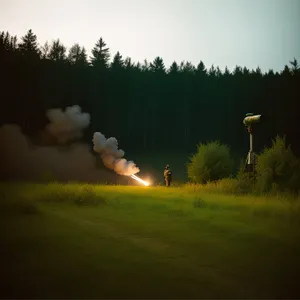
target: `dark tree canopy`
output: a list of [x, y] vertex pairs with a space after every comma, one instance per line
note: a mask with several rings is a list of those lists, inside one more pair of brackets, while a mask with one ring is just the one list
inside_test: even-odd
[[2, 31], [1, 33], [0, 31], [0, 51], [15, 51], [17, 48], [17, 38], [16, 36], [12, 36], [7, 32]]
[[158, 56], [152, 61], [135, 62], [129, 57], [123, 57], [119, 51], [111, 58], [110, 50], [103, 38], [99, 38], [92, 50], [89, 59], [87, 52], [83, 46], [75, 44], [67, 51], [62, 42], [58, 39], [39, 47], [36, 35], [30, 29], [18, 42], [16, 37], [6, 32], [0, 32], [0, 61], [2, 77], [1, 102], [1, 123], [18, 123], [27, 133], [34, 134], [44, 127], [46, 110], [53, 107], [64, 107], [68, 105], [78, 105], [91, 114], [92, 123], [84, 138], [90, 143], [93, 131], [101, 131], [110, 136], [115, 136], [122, 142], [122, 147], [129, 151], [158, 153], [162, 151], [191, 153], [195, 148], [196, 144], [214, 140], [230, 145], [233, 152], [242, 157], [247, 153], [249, 145], [248, 134], [242, 123], [245, 114], [250, 112], [268, 115], [267, 121], [259, 127], [255, 135], [255, 146], [258, 151], [269, 145], [275, 136], [285, 134], [287, 141], [296, 153], [300, 154], [299, 136], [300, 132], [299, 120], [300, 114], [297, 108], [299, 100], [300, 68], [296, 58], [291, 58], [279, 73], [269, 69], [265, 74], [258, 66], [251, 70], [247, 67], [238, 65], [233, 68], [221, 70], [217, 65], [206, 66], [199, 56], [199, 62], [195, 67], [190, 61], [174, 62], [167, 68], [162, 57]]

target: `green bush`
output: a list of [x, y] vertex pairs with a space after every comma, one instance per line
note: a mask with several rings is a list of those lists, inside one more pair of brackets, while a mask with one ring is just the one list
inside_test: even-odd
[[255, 178], [252, 173], [246, 172], [245, 171], [245, 160], [241, 160], [239, 169], [235, 179], [236, 181], [236, 193], [239, 194], [244, 194], [251, 193], [255, 191]]
[[284, 137], [282, 138], [278, 136], [272, 142], [272, 148], [265, 148], [263, 152], [258, 156], [256, 166], [257, 178], [256, 182], [258, 192], [281, 192], [286, 191], [295, 192], [299, 191], [300, 177], [300, 171], [299, 173], [300, 166], [299, 161], [292, 151], [290, 145], [286, 147], [286, 142]]
[[221, 144], [216, 141], [205, 144], [199, 144], [197, 148], [197, 152], [190, 158], [190, 161], [187, 165], [188, 177], [192, 182], [197, 183], [206, 183], [210, 181], [215, 181], [228, 176], [232, 173], [233, 165], [233, 161], [230, 156], [229, 146]]

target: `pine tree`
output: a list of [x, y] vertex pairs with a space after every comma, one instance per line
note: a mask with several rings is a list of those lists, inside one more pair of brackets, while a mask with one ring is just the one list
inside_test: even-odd
[[131, 58], [129, 57], [127, 57], [124, 62], [124, 65], [126, 70], [130, 70], [133, 69], [134, 65], [132, 62]]
[[293, 61], [290, 61], [290, 63], [292, 66], [292, 68], [290, 70], [293, 76], [294, 75], [295, 75], [299, 73], [300, 71], [300, 65], [299, 67], [298, 62], [295, 57]]
[[32, 57], [40, 57], [40, 51], [38, 47], [37, 36], [33, 33], [31, 29], [29, 29], [25, 36], [21, 38], [22, 42], [20, 43], [19, 44], [19, 51], [24, 55], [29, 55]]
[[216, 75], [219, 79], [220, 78], [222, 77], [222, 73], [219, 67], [219, 65], [216, 69]]
[[148, 71], [150, 67], [148, 62], [147, 59], [145, 59], [142, 66], [142, 71], [144, 72]]
[[154, 63], [150, 63], [150, 70], [153, 72], [165, 73], [166, 71], [164, 63], [162, 58], [158, 57], [156, 57], [153, 62]]
[[41, 48], [41, 55], [42, 59], [48, 59], [49, 57], [50, 46], [49, 45], [47, 40], [44, 45]]
[[84, 66], [88, 65], [86, 51], [84, 47], [81, 48], [79, 44], [77, 43], [70, 48], [68, 56], [68, 60], [71, 64], [76, 65], [80, 65]]
[[195, 67], [190, 63], [192, 62], [184, 62], [186, 63], [182, 63], [181, 70], [182, 72], [192, 74], [195, 72]]
[[285, 64], [283, 71], [282, 70], [281, 75], [286, 76], [287, 76], [291, 75], [290, 68], [286, 65]]
[[215, 77], [216, 75], [216, 70], [214, 66], [214, 65], [213, 63], [210, 69], [209, 68], [208, 75], [211, 77]]
[[246, 67], [244, 67], [242, 73], [243, 71], [243, 75], [247, 76], [250, 75], [250, 72], [248, 68]]
[[224, 72], [224, 76], [229, 77], [231, 74], [227, 66], [226, 65]]
[[271, 77], [275, 76], [274, 71], [271, 69], [269, 69], [267, 75]]
[[118, 51], [114, 57], [112, 62], [111, 65], [111, 69], [114, 70], [119, 70], [123, 68], [124, 66], [124, 62], [122, 58], [122, 56], [119, 51]]
[[233, 72], [233, 76], [238, 77], [244, 76], [243, 75], [242, 67], [237, 65], [234, 69]]
[[139, 62], [137, 62], [134, 67], [136, 69], [134, 70], [141, 71], [142, 67], [141, 63]]
[[[54, 61], [62, 61], [66, 60], [66, 48], [65, 46], [61, 44], [59, 39], [58, 39], [54, 41], [53, 41], [50, 48], [49, 55], [49, 59], [53, 60]], [[82, 51], [82, 50], [78, 44], [75, 46], [76, 45], [72, 46], [75, 47], [72, 51], [74, 51], [75, 58], [76, 56], [77, 58], [76, 54], [76, 51], [80, 51], [77, 54], [79, 56]]]
[[16, 36], [12, 36], [7, 32], [2, 31], [1, 33], [0, 31], [0, 51], [4, 51], [2, 50], [9, 51], [15, 51], [17, 48], [17, 38]]
[[260, 67], [257, 67], [254, 73], [255, 73], [256, 76], [261, 77], [263, 76], [262, 72]]
[[171, 65], [168, 71], [168, 74], [177, 74], [179, 72], [179, 68], [178, 64], [174, 61]]
[[196, 71], [195, 71], [198, 76], [206, 76], [207, 74], [207, 70], [204, 63], [202, 62], [204, 61], [200, 61], [200, 62], [197, 66]]
[[95, 67], [100, 68], [108, 68], [110, 55], [109, 50], [109, 49], [101, 36], [92, 50], [91, 64]]

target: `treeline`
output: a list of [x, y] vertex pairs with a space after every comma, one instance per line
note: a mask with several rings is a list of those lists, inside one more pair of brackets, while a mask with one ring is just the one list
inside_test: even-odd
[[90, 144], [93, 131], [101, 131], [107, 136], [115, 136], [127, 151], [189, 151], [194, 150], [197, 143], [217, 140], [230, 145], [234, 152], [244, 155], [248, 148], [248, 137], [242, 121], [246, 113], [251, 112], [264, 114], [267, 121], [258, 128], [254, 144], [257, 150], [271, 143], [271, 139], [277, 135], [286, 135], [287, 142], [291, 144], [294, 151], [300, 154], [299, 136], [300, 130], [298, 125], [300, 114], [298, 109], [300, 80], [300, 69], [296, 58], [284, 66], [281, 72], [270, 71], [263, 73], [259, 67], [253, 71], [237, 65], [232, 72], [227, 68], [223, 71], [213, 65], [207, 68], [201, 60], [196, 67], [189, 62], [174, 63], [167, 69], [161, 57], [156, 57], [153, 62], [134, 62], [129, 58], [125, 58], [118, 52], [113, 56], [102, 37], [97, 41], [89, 56], [85, 48], [76, 43], [68, 51], [59, 39], [40, 47], [35, 34], [30, 30], [20, 40], [6, 32], [0, 32], [1, 96], [1, 123], [18, 123], [26, 133], [35, 135], [47, 122], [45, 115], [46, 109], [77, 104], [91, 114], [92, 123], [85, 137]]

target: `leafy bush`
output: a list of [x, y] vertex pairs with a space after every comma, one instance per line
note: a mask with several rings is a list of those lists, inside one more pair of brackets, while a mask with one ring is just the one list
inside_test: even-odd
[[300, 166], [299, 161], [292, 151], [289, 144], [287, 148], [285, 139], [278, 136], [272, 142], [272, 148], [265, 148], [263, 152], [258, 156], [257, 161], [256, 169], [257, 175], [257, 190], [260, 192], [275, 192], [290, 191], [295, 192], [299, 191], [300, 177]]
[[236, 181], [235, 190], [236, 188], [235, 193], [240, 194], [245, 194], [250, 193], [255, 191], [255, 178], [251, 172], [245, 172], [245, 161], [243, 160], [241, 160], [239, 169], [235, 179]]
[[210, 181], [215, 181], [225, 177], [227, 177], [231, 174], [233, 167], [233, 161], [230, 156], [229, 146], [221, 144], [216, 141], [205, 144], [199, 144], [197, 148], [197, 153], [193, 155], [190, 159], [190, 161], [187, 165], [188, 177], [192, 182], [197, 183], [206, 183]]
[[247, 179], [227, 178], [224, 178], [214, 182], [208, 182], [203, 188], [203, 190], [208, 192], [225, 194], [236, 195], [247, 194], [252, 192], [253, 190], [253, 183], [251, 186], [250, 183]]

